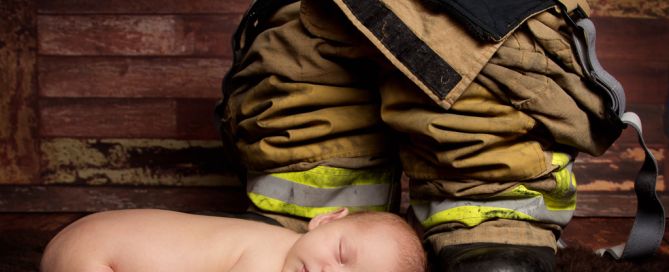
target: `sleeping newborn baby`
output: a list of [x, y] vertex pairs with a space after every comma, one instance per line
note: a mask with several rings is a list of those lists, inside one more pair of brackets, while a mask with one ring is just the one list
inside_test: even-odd
[[382, 212], [366, 212], [349, 214], [347, 208], [315, 217], [308, 224], [309, 231], [303, 234], [269, 224], [239, 219], [189, 214], [162, 210], [122, 210], [97, 213], [85, 217], [71, 224], [54, 237], [45, 250], [41, 263], [43, 272], [107, 272], [204, 271], [279, 272], [363, 271], [404, 272], [425, 271], [426, 261], [420, 241], [410, 226], [394, 214]]

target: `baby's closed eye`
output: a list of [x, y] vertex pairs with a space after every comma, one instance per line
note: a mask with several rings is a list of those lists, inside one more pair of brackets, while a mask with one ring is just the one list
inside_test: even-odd
[[341, 264], [343, 264], [345, 263], [344, 254], [344, 244], [343, 239], [340, 239], [339, 242], [338, 258], [338, 262]]

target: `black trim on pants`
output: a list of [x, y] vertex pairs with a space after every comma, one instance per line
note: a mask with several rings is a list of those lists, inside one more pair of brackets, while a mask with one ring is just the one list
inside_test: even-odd
[[343, 0], [350, 10], [363, 25], [376, 36], [377, 39], [403, 64], [422, 82], [436, 95], [443, 100], [462, 78], [449, 64], [418, 37], [390, 10], [380, 0], [369, 0], [365, 1], [357, 0]]

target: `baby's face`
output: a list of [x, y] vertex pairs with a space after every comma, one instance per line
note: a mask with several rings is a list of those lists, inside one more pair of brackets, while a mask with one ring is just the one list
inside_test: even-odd
[[366, 272], [381, 271], [392, 271], [400, 254], [399, 248], [393, 240], [391, 231], [383, 227], [379, 228], [367, 229], [362, 225], [348, 218], [344, 218], [318, 227], [299, 238], [287, 255], [282, 272], [318, 272], [341, 271], [362, 271]]

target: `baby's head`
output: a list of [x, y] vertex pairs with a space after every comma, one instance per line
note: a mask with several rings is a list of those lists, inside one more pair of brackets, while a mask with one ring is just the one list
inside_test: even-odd
[[342, 209], [335, 212], [317, 216], [309, 222], [309, 232], [300, 237], [288, 253], [282, 272], [358, 271], [419, 272], [425, 271], [426, 264], [425, 255], [419, 238], [410, 226], [398, 216], [390, 213], [380, 212], [368, 212], [356, 213], [349, 215], [347, 209]]

